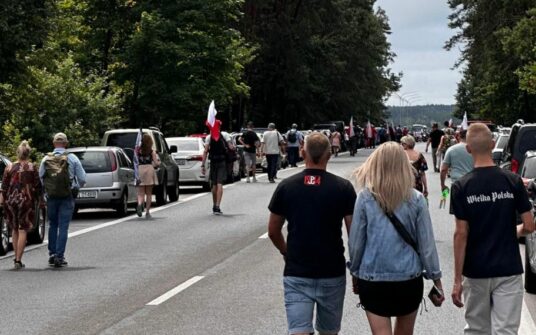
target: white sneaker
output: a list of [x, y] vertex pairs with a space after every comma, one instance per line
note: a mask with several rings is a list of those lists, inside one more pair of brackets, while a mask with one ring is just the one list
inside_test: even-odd
[[256, 183], [257, 181], [256, 177], [253, 177], [253, 183]]

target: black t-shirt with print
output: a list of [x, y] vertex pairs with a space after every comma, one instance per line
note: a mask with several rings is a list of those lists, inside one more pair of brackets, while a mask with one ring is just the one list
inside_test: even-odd
[[247, 130], [243, 133], [242, 138], [244, 143], [249, 145], [249, 147], [244, 147], [244, 152], [254, 153], [256, 152], [256, 148], [255, 144], [256, 142], [260, 142], [260, 140], [258, 136], [254, 131], [250, 130]]
[[532, 209], [521, 178], [514, 174], [494, 166], [477, 168], [467, 174], [452, 185], [451, 200], [454, 215], [459, 219], [468, 221], [469, 229], [463, 275], [470, 278], [485, 278], [509, 276], [523, 273], [522, 263], [516, 233], [516, 212], [522, 214]]
[[429, 136], [430, 136], [431, 147], [434, 148], [438, 148], [439, 144], [440, 144], [441, 138], [444, 134], [444, 132], [443, 131], [439, 129], [434, 129], [436, 130], [432, 130]]
[[269, 208], [272, 213], [285, 217], [288, 222], [287, 253], [284, 275], [311, 278], [330, 278], [344, 275], [346, 270], [345, 266], [344, 247], [342, 238], [343, 218], [348, 215], [352, 215], [356, 198], [356, 193], [351, 183], [347, 180], [322, 170], [307, 169], [302, 172], [284, 180], [279, 184], [272, 197]]

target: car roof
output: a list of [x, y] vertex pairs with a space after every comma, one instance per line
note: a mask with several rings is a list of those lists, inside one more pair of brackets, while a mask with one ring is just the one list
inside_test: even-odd
[[117, 151], [122, 150], [121, 148], [113, 146], [89, 146], [85, 147], [75, 147], [66, 149], [66, 151], [70, 152], [74, 152], [93, 151], [101, 151], [103, 152], [112, 150]]
[[193, 141], [198, 140], [202, 141], [204, 140], [200, 137], [196, 137], [185, 136], [181, 137], [169, 137], [165, 140], [170, 141]]
[[[139, 132], [140, 128], [126, 128], [124, 129], [115, 129], [106, 131], [105, 134], [109, 134], [126, 133], [135, 133]], [[142, 128], [142, 132], [146, 133], [155, 132], [161, 133], [161, 131], [156, 129], [146, 128]]]

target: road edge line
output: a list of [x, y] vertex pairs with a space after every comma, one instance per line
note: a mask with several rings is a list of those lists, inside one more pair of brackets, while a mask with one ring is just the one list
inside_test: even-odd
[[173, 297], [201, 280], [205, 278], [205, 276], [195, 276], [180, 284], [174, 288], [168, 291], [145, 305], [149, 306], [157, 306], [172, 298]]

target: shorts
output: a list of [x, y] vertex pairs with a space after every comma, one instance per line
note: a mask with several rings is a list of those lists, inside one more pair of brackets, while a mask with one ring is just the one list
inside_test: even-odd
[[417, 310], [423, 298], [424, 285], [422, 276], [405, 281], [388, 282], [384, 281], [382, 282], [368, 281], [360, 279], [358, 281], [360, 303], [365, 310], [377, 315], [385, 317], [394, 317], [407, 315]]
[[255, 166], [256, 164], [256, 153], [244, 152], [244, 156], [246, 168], [247, 167]]
[[210, 165], [210, 180], [213, 185], [219, 184], [223, 184], [227, 179], [227, 165], [225, 161], [217, 162], [212, 162], [211, 160]]
[[[346, 277], [322, 278], [316, 279], [299, 277], [285, 276], [283, 280], [285, 305], [286, 310], [289, 334], [310, 333], [314, 333], [315, 327], [318, 332], [325, 333], [337, 333], [340, 331], [346, 285]], [[313, 327], [313, 317], [316, 304], [316, 321], [314, 329]]]

